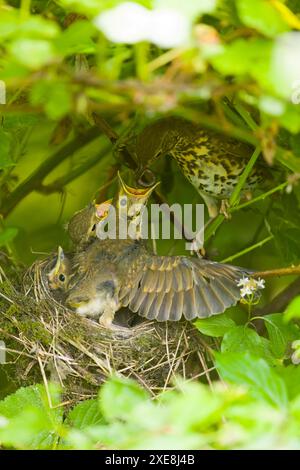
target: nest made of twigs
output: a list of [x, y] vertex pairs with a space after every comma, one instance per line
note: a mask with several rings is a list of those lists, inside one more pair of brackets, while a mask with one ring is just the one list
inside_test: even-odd
[[[112, 330], [104, 328], [95, 321], [80, 316], [61, 305], [52, 297], [43, 273], [47, 260], [35, 262], [25, 274], [20, 276], [13, 272], [14, 280], [1, 268], [0, 306], [1, 310], [1, 335], [6, 344], [9, 360], [9, 378], [14, 380], [17, 386], [26, 385], [40, 381], [55, 380], [60, 382], [67, 397], [73, 401], [93, 396], [102, 382], [113, 373], [134, 378], [154, 395], [171, 386], [175, 373], [189, 379], [207, 374], [205, 343], [193, 325], [186, 321], [161, 323], [145, 320], [125, 309], [116, 315], [116, 327]], [[124, 326], [124, 320], [128, 321], [131, 325]]]

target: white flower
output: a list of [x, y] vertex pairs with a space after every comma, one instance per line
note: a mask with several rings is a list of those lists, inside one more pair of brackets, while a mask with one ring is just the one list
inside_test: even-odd
[[177, 10], [169, 8], [162, 8], [151, 11], [151, 29], [149, 32], [148, 40], [153, 43], [163, 48], [179, 47], [188, 43], [190, 32], [190, 22], [187, 17]]
[[110, 41], [118, 43], [126, 43], [131, 44], [146, 40], [151, 29], [151, 25], [150, 10], [134, 2], [124, 2], [116, 7], [103, 12], [94, 19], [95, 24], [106, 36]]
[[240, 292], [241, 297], [243, 298], [251, 295], [257, 293], [258, 290], [266, 288], [265, 287], [265, 280], [260, 278], [256, 279], [247, 277], [242, 277], [238, 282], [236, 286], [241, 287]]
[[295, 340], [291, 345], [292, 349], [294, 349], [294, 351], [291, 356], [291, 360], [293, 364], [297, 365], [300, 364], [300, 340]]
[[105, 35], [111, 42], [120, 43], [132, 44], [143, 41], [149, 41], [163, 48], [179, 47], [185, 45], [189, 40], [192, 23], [190, 19], [181, 11], [172, 7], [164, 8], [158, 8], [151, 10], [133, 2], [124, 2], [116, 7], [103, 12], [95, 18], [94, 23]]
[[248, 287], [244, 287], [240, 289], [240, 293], [241, 297], [245, 297], [245, 296], [253, 294], [252, 293], [252, 289]]
[[244, 286], [249, 282], [249, 278], [247, 277], [242, 277], [244, 278], [240, 279], [237, 285], [237, 286], [241, 287], [239, 286]]
[[0, 416], [0, 428], [4, 428], [5, 427], [9, 424], [9, 420], [5, 417], [4, 416]]
[[258, 278], [256, 282], [258, 290], [259, 289], [264, 289], [265, 287], [265, 280], [260, 278]]
[[281, 34], [275, 40], [273, 50], [270, 74], [274, 78], [272, 83], [279, 96], [290, 97], [292, 103], [297, 104], [297, 98], [299, 95], [299, 88], [294, 89], [297, 82], [300, 78], [300, 32], [293, 31]]

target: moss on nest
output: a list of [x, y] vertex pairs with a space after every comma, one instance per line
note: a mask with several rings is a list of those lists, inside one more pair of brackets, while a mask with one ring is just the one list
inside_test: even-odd
[[[116, 315], [116, 325], [113, 330], [105, 329], [93, 320], [83, 318], [59, 304], [51, 295], [43, 278], [43, 269], [47, 261], [37, 261], [25, 274], [19, 284], [7, 277], [3, 269], [0, 293], [1, 323], [1, 335], [6, 344], [10, 360], [9, 375], [15, 381], [17, 386], [30, 384], [42, 380], [57, 380], [63, 385], [66, 397], [74, 401], [92, 396], [96, 393], [100, 384], [113, 373], [136, 379], [154, 395], [171, 385], [175, 373], [190, 378], [201, 375], [205, 366], [204, 344], [200, 335], [191, 324], [185, 321], [160, 323], [143, 319], [125, 309]], [[123, 327], [124, 321], [132, 325]]]

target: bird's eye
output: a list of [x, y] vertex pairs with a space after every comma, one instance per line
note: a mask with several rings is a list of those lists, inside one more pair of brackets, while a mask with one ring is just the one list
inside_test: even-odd
[[59, 276], [59, 280], [62, 282], [66, 281], [65, 280], [65, 275], [64, 274], [60, 274]]

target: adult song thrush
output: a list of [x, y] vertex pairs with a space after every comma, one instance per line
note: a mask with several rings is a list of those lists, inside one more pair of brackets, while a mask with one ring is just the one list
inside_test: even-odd
[[[223, 200], [229, 199], [253, 151], [251, 146], [219, 133], [204, 128], [182, 118], [176, 117], [166, 117], [158, 120], [148, 125], [137, 135], [129, 138], [127, 142], [128, 150], [135, 160], [138, 167], [138, 180], [143, 182], [143, 175], [149, 168], [154, 161], [163, 156], [170, 155], [176, 160], [183, 173], [201, 195], [207, 206], [209, 214], [212, 218], [218, 214], [216, 199]], [[269, 176], [269, 172], [263, 163], [258, 162], [249, 176], [243, 189], [244, 193], [257, 187]]]

